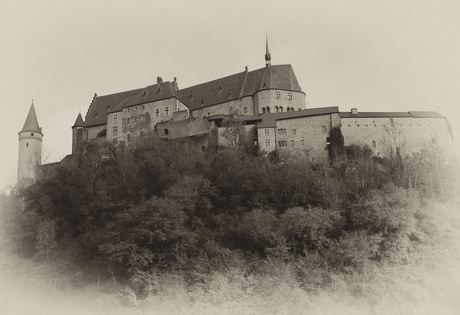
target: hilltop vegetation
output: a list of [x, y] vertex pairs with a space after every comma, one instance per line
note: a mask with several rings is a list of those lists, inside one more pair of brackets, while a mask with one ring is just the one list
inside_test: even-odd
[[366, 300], [375, 307], [377, 297], [417, 302], [423, 293], [415, 293], [400, 285], [402, 280], [416, 283], [420, 273], [428, 270], [441, 252], [456, 261], [457, 257], [451, 246], [459, 232], [458, 207], [451, 201], [458, 197], [457, 168], [432, 141], [424, 150], [410, 157], [403, 157], [397, 154], [389, 158], [374, 157], [370, 148], [356, 146], [344, 147], [340, 135], [333, 134], [329, 149], [331, 160], [326, 163], [309, 162], [307, 152], [296, 156], [275, 152], [266, 155], [250, 146], [219, 148], [211, 146], [204, 151], [198, 150], [191, 140], [164, 141], [153, 135], [139, 139], [130, 146], [89, 143], [76, 167], [62, 166], [27, 188], [15, 190], [10, 196], [2, 195], [2, 246], [9, 252], [31, 257], [36, 261], [61, 266], [55, 270], [78, 270], [78, 284], [116, 283], [122, 297], [137, 302], [163, 296], [170, 286], [181, 290], [189, 303], [208, 301], [215, 306], [257, 302], [261, 310], [269, 306], [273, 309], [301, 304], [302, 299], [342, 290], [349, 297]]

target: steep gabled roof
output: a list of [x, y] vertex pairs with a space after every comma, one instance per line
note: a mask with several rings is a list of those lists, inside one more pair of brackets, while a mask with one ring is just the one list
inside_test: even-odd
[[237, 99], [247, 96], [251, 96], [260, 91], [270, 89], [288, 90], [302, 92], [291, 65], [275, 65], [248, 72], [247, 70], [236, 74], [225, 77], [180, 90], [178, 94], [180, 101], [193, 110], [215, 105]]
[[178, 94], [180, 101], [186, 105], [191, 110], [193, 110], [218, 104], [237, 99], [239, 98], [240, 92], [247, 72], [241, 72], [236, 74], [204, 83], [180, 90]]
[[39, 126], [34, 106], [34, 104], [32, 103], [27, 117], [23, 127], [21, 131], [19, 132], [34, 132], [41, 133], [41, 129]]
[[134, 90], [112, 94], [103, 96], [99, 96], [95, 95], [86, 115], [85, 120], [85, 126], [88, 127], [102, 125], [107, 123], [107, 112], [118, 106], [122, 101], [129, 97], [137, 95], [142, 89]]
[[169, 82], [162, 82], [158, 84], [148, 86], [140, 91], [137, 95], [132, 98], [129, 103], [122, 107], [127, 107], [144, 104], [146, 103], [153, 102], [174, 97], [176, 97], [176, 92], [172, 85], [172, 83], [168, 81]]
[[191, 110], [207, 107], [234, 100], [247, 96], [251, 96], [261, 90], [274, 89], [295, 91], [302, 92], [291, 65], [274, 65], [248, 72], [248, 70], [232, 75], [190, 87], [181, 90], [177, 90], [177, 82], [161, 82], [144, 88], [123, 92], [102, 96], [95, 96], [85, 117], [85, 126], [87, 127], [103, 125], [107, 123], [107, 113], [122, 111], [123, 108], [139, 105], [160, 100], [176, 97]]

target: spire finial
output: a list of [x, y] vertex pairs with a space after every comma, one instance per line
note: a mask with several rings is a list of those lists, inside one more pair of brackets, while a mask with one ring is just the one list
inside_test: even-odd
[[268, 34], [266, 34], [266, 48], [265, 61], [266, 67], [269, 67], [271, 64], [271, 56], [269, 51], [268, 38]]

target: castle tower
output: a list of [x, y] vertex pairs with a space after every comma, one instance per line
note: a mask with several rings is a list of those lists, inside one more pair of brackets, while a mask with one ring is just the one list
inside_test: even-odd
[[33, 102], [23, 127], [19, 134], [19, 144], [18, 167], [18, 173], [17, 182], [20, 186], [28, 183], [26, 182], [34, 181], [36, 178], [38, 166], [40, 165], [41, 161], [42, 141], [43, 137], [42, 130], [39, 126]]
[[81, 113], [79, 113], [75, 122], [73, 126], [72, 127], [72, 154], [76, 154], [77, 148], [78, 143], [82, 141], [83, 139], [84, 127], [84, 123], [82, 118]]

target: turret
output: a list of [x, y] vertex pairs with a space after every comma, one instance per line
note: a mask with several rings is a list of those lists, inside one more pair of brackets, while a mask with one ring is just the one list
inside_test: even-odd
[[73, 126], [72, 127], [72, 154], [76, 154], [77, 148], [78, 143], [82, 141], [83, 140], [84, 132], [84, 123], [82, 118], [81, 113], [79, 113], [75, 122]]
[[18, 166], [18, 174], [17, 181], [19, 185], [27, 185], [27, 183], [35, 181], [37, 174], [38, 168], [41, 163], [42, 141], [43, 137], [42, 128], [39, 126], [33, 102], [32, 103], [29, 112], [23, 127], [19, 134], [19, 143]]

